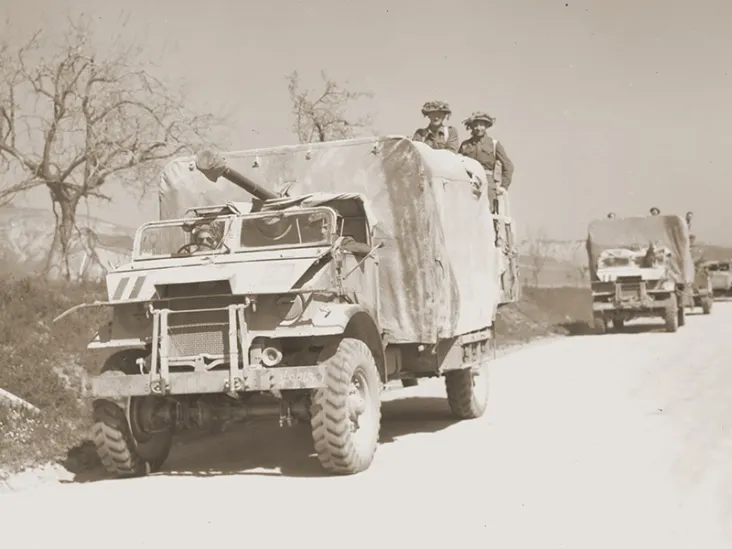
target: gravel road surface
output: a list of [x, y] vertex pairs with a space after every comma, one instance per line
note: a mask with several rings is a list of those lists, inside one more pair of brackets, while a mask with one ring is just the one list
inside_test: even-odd
[[234, 426], [225, 433], [176, 447], [163, 472], [142, 479], [102, 480], [94, 473], [79, 476], [73, 483], [47, 485], [0, 496], [0, 527], [4, 548], [125, 548], [212, 547], [219, 544], [268, 547], [397, 547], [403, 542], [415, 547], [493, 547], [499, 549], [732, 548], [732, 303], [717, 302], [711, 316], [691, 315], [676, 335], [662, 332], [660, 322], [631, 323], [629, 333], [570, 337], [535, 344], [497, 360], [492, 366], [492, 397], [484, 418], [455, 424], [449, 417], [441, 380], [428, 380], [413, 388], [385, 392], [382, 442], [372, 469], [361, 475], [340, 478], [323, 476], [311, 452], [307, 428], [278, 428], [275, 421]]

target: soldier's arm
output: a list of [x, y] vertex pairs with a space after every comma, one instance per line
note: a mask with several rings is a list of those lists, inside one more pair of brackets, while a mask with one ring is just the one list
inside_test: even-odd
[[465, 148], [467, 141], [468, 140], [465, 140], [459, 145], [457, 153], [463, 155], [465, 155]]
[[498, 140], [496, 147], [496, 153], [497, 159], [501, 162], [502, 168], [501, 186], [508, 190], [511, 183], [512, 177], [514, 170], [514, 165], [508, 156], [502, 144]]
[[448, 129], [448, 137], [445, 148], [455, 153], [457, 153], [460, 147], [459, 138], [458, 133], [456, 128], [450, 126]]
[[414, 141], [423, 141], [424, 137], [424, 133], [422, 129], [421, 128], [416, 130], [412, 139]]

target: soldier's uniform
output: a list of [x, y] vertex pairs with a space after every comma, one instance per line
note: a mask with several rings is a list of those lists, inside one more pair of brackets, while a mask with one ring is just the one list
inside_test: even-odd
[[[430, 125], [424, 128], [417, 129], [412, 139], [414, 141], [424, 142], [434, 149], [444, 149], [457, 153], [459, 144], [459, 138], [457, 129], [452, 126], [442, 124], [439, 128], [434, 128]], [[424, 116], [428, 116], [431, 113], [442, 113], [448, 116], [452, 113], [449, 106], [446, 102], [438, 101], [431, 101], [424, 104], [421, 111]]]
[[[475, 159], [482, 165], [488, 175], [490, 200], [494, 211], [497, 192], [496, 182], [500, 181], [500, 185], [503, 189], [508, 189], [511, 183], [514, 170], [514, 166], [500, 142], [486, 133], [479, 137], [474, 135], [462, 142], [458, 150], [458, 154]], [[475, 122], [483, 122], [490, 128], [495, 122], [494, 118], [483, 112], [476, 112], [464, 121], [467, 128], [471, 128]], [[499, 162], [501, 167], [500, 180], [496, 171], [496, 162]]]
[[[487, 191], [491, 212], [495, 214], [499, 213], [498, 194], [498, 185], [506, 190], [510, 186], [514, 170], [514, 166], [500, 142], [487, 134], [475, 131], [478, 122], [482, 122], [488, 128], [492, 127], [496, 119], [483, 112], [474, 112], [469, 118], [464, 121], [466, 127], [473, 135], [461, 143], [457, 153], [475, 160], [486, 170], [488, 185]], [[505, 269], [501, 269], [501, 287], [503, 296], [513, 299], [518, 295], [519, 278], [515, 260], [517, 253], [513, 245], [513, 233], [510, 226], [506, 225], [499, 215], [493, 219], [496, 238], [495, 243], [511, 266], [510, 273]], [[496, 163], [500, 163], [500, 177], [496, 172]], [[511, 212], [500, 212], [503, 216]], [[511, 275], [507, 278], [503, 278], [506, 274]]]

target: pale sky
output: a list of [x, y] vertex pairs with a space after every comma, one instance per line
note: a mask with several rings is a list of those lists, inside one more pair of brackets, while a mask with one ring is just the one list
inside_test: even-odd
[[[43, 23], [48, 31], [60, 32], [65, 9], [95, 15], [100, 23], [142, 43], [164, 78], [187, 78], [194, 108], [204, 111], [231, 110], [236, 133], [235, 150], [294, 143], [285, 77], [293, 68], [315, 83], [321, 69], [353, 89], [373, 91], [375, 98], [365, 105], [375, 111], [378, 133], [410, 135], [425, 122], [419, 111], [423, 101], [438, 99], [449, 101], [461, 139], [468, 136], [461, 122], [473, 110], [485, 110], [498, 118], [491, 134], [501, 140], [515, 165], [511, 208], [523, 228], [542, 229], [552, 238], [584, 238], [588, 222], [611, 211], [639, 215], [655, 204], [665, 213], [695, 211], [695, 232], [701, 240], [732, 245], [728, 222], [732, 193], [726, 163], [732, 149], [732, 0], [514, 0], [431, 2], [427, 0], [310, 0], [306, 1], [132, 0], [111, 3], [98, 0], [0, 0], [1, 7], [18, 35]], [[120, 198], [116, 206], [93, 211], [108, 220], [132, 226], [155, 216], [154, 201], [139, 209], [130, 199]], [[33, 204], [49, 204], [42, 194]]]

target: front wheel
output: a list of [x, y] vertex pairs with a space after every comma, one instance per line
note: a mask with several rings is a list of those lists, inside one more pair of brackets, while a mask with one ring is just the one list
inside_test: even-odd
[[707, 315], [711, 313], [713, 304], [713, 299], [711, 296], [707, 296], [703, 298], [702, 297], [701, 305], [703, 313], [703, 314]]
[[105, 469], [111, 474], [123, 477], [145, 475], [159, 470], [168, 457], [172, 444], [173, 432], [172, 428], [166, 427], [155, 432], [141, 431], [131, 425], [139, 420], [134, 417], [136, 408], [145, 407], [147, 403], [134, 396], [129, 403], [127, 413], [114, 402], [104, 399], [95, 400], [93, 404], [94, 422], [92, 429], [92, 436], [96, 451]]
[[[93, 403], [93, 417], [94, 423], [91, 430], [92, 438], [97, 454], [108, 473], [121, 477], [145, 475], [159, 470], [167, 458], [171, 449], [175, 425], [171, 417], [170, 404], [163, 398], [155, 396], [127, 397], [124, 407], [109, 399], [96, 399]], [[146, 354], [142, 352], [133, 350], [121, 352], [111, 356], [104, 365], [102, 376], [121, 376], [134, 373], [136, 359]]]
[[322, 466], [327, 472], [343, 475], [355, 474], [366, 470], [373, 461], [377, 449], [380, 428], [381, 410], [379, 390], [380, 378], [373, 354], [364, 342], [351, 338], [344, 338], [336, 345], [327, 346], [321, 353], [318, 362], [325, 365], [325, 387], [315, 390], [311, 398], [311, 427], [315, 451]]

